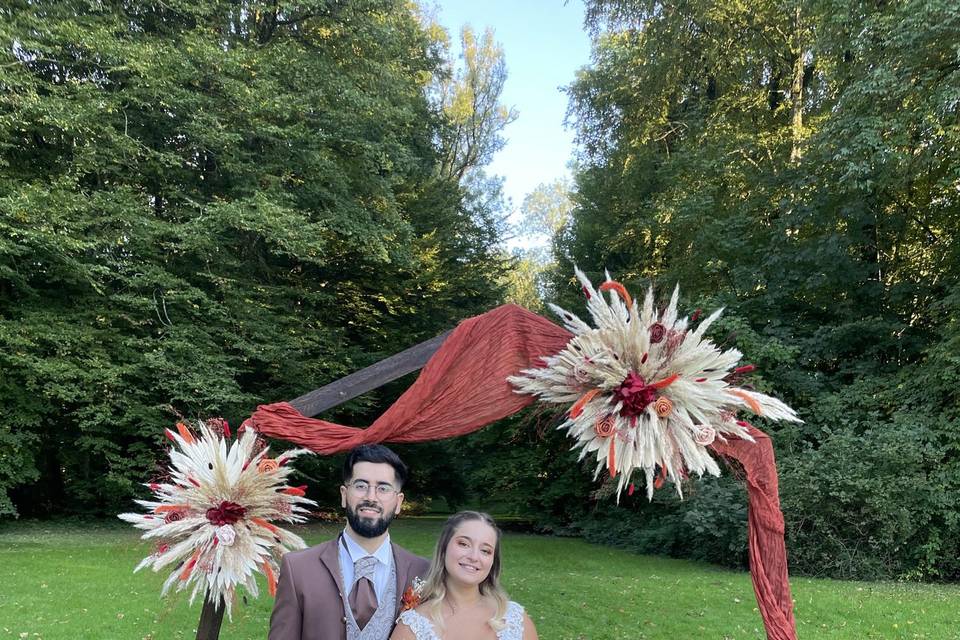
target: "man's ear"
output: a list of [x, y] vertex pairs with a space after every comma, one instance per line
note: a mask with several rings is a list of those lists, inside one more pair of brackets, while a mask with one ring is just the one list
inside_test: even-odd
[[404, 497], [404, 495], [401, 491], [397, 495], [397, 504], [395, 510], [395, 515], [399, 515], [400, 513]]

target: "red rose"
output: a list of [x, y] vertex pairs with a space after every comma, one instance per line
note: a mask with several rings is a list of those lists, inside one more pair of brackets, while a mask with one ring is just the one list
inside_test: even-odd
[[650, 337], [650, 342], [654, 344], [660, 343], [664, 338], [666, 334], [666, 328], [660, 323], [656, 323], [651, 325], [649, 329]]
[[622, 402], [620, 414], [627, 417], [641, 416], [648, 404], [656, 400], [656, 389], [646, 383], [642, 377], [631, 371], [621, 385], [613, 391], [613, 402]]
[[183, 511], [171, 511], [166, 514], [164, 518], [165, 525], [167, 524], [179, 521], [183, 519], [184, 515]]
[[228, 524], [234, 524], [245, 516], [246, 512], [245, 508], [233, 502], [224, 501], [217, 507], [213, 507], [207, 510], [206, 515], [207, 519], [215, 526], [220, 526]]

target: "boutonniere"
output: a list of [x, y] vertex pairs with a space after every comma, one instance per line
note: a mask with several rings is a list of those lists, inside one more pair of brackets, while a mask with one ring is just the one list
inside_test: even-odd
[[402, 596], [402, 602], [401, 613], [408, 610], [416, 608], [420, 604], [422, 592], [425, 583], [420, 577], [415, 577], [412, 581], [411, 585], [407, 587]]

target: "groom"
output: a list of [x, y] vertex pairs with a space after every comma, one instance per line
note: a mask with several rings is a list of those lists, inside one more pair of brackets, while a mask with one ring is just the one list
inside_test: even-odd
[[382, 445], [363, 445], [351, 450], [344, 464], [341, 502], [346, 511], [347, 526], [336, 538], [305, 550], [288, 553], [283, 556], [268, 640], [387, 640], [399, 614], [402, 595], [415, 577], [425, 577], [429, 566], [427, 559], [416, 556], [390, 542], [388, 528], [395, 515], [399, 514], [403, 498], [402, 487], [407, 475], [407, 467], [394, 452]]

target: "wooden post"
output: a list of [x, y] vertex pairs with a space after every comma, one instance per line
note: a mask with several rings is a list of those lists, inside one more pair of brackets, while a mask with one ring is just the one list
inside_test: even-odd
[[197, 632], [196, 640], [218, 640], [225, 609], [225, 605], [221, 597], [218, 606], [205, 597]]

